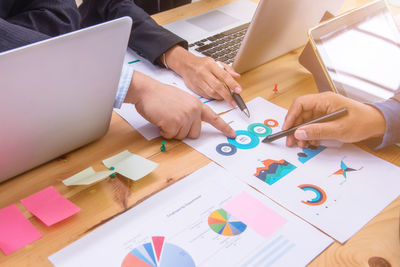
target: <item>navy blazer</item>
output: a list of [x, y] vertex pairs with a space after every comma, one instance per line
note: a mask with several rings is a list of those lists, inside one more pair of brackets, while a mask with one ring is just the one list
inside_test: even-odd
[[80, 25], [80, 16], [74, 0], [0, 0], [0, 52], [15, 48], [75, 30], [79, 29]]
[[139, 6], [143, 9], [149, 14], [153, 14], [164, 11], [183, 5], [191, 3], [191, 0], [134, 0], [135, 4]]
[[158, 58], [165, 52], [173, 46], [178, 44], [186, 48], [187, 48], [187, 42], [169, 31], [158, 25], [143, 9], [139, 7], [131, 0], [83, 0], [83, 2], [80, 6], [79, 9], [82, 19], [81, 27], [85, 27], [90, 26], [98, 23], [125, 16], [131, 17], [133, 21], [133, 27], [129, 42], [129, 47], [136, 51], [140, 55], [154, 63], [159, 63]]
[[159, 63], [158, 58], [166, 51], [173, 46], [177, 44], [187, 48], [187, 42], [179, 37], [158, 25], [143, 9], [139, 7], [131, 0], [84, 0], [82, 5], [78, 8], [74, 0], [0, 0], [0, 52], [15, 48], [79, 29], [124, 16], [128, 16], [132, 18], [133, 22], [133, 27], [129, 42], [129, 47], [136, 51], [141, 55], [154, 63]]

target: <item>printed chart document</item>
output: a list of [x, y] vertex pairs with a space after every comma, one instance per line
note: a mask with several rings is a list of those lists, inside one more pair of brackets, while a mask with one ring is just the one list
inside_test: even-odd
[[195, 140], [185, 140], [185, 142], [225, 168], [235, 176], [242, 179], [280, 204], [317, 227], [340, 242], [345, 242], [383, 209], [400, 195], [400, 168], [374, 156], [351, 144], [344, 145], [340, 148], [328, 148], [321, 146], [301, 149], [297, 147], [289, 148], [285, 146], [285, 137], [268, 144], [260, 142], [268, 135], [280, 131], [287, 111], [261, 98], [256, 98], [247, 104], [252, 116], [250, 120], [235, 109], [221, 117], [230, 124], [237, 133], [237, 137], [233, 139], [227, 138], [207, 124], [203, 125], [202, 132], [200, 138]]
[[187, 267], [204, 266], [304, 266], [331, 244], [333, 240], [296, 216], [276, 204], [244, 183], [228, 174], [223, 168], [211, 163], [131, 209], [48, 258], [56, 266], [109, 266], [172, 267], [183, 266]]
[[[181, 89], [186, 92], [199, 98], [204, 103], [210, 106], [213, 111], [217, 113], [221, 113], [233, 109], [230, 105], [224, 101], [209, 100], [194, 93], [186, 86], [183, 79], [173, 71], [153, 65], [152, 63], [140, 56], [135, 52], [128, 48], [125, 58], [124, 64], [131, 64], [134, 70], [145, 74], [161, 82]], [[140, 115], [132, 104], [124, 103], [121, 107], [121, 109], [113, 109], [116, 112], [149, 141], [160, 136], [158, 129], [156, 126], [150, 123]]]

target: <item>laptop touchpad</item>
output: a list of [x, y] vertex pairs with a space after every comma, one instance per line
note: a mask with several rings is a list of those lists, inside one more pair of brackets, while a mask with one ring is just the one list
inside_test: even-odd
[[188, 22], [206, 31], [211, 32], [223, 28], [232, 24], [239, 21], [240, 20], [227, 14], [217, 10], [213, 10], [213, 11], [205, 13], [205, 14], [197, 16], [193, 18], [187, 19], [187, 23]]

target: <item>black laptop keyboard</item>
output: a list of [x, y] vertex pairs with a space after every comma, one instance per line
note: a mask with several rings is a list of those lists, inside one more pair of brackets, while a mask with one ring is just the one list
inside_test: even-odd
[[248, 23], [229, 30], [209, 37], [201, 40], [189, 45], [190, 48], [192, 48], [206, 56], [212, 57], [217, 61], [223, 62], [227, 64], [232, 64], [236, 55], [250, 23]]

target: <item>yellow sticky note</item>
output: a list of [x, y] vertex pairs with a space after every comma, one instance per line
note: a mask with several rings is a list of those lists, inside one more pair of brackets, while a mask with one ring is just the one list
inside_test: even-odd
[[62, 181], [66, 186], [77, 185], [88, 185], [99, 181], [106, 178], [115, 171], [109, 171], [95, 172], [93, 168], [91, 167], [90, 167], [86, 169]]
[[103, 160], [104, 165], [109, 168], [114, 167], [115, 169], [114, 171], [126, 177], [135, 181], [145, 176], [154, 170], [158, 165], [158, 164], [140, 156], [131, 153], [127, 150], [126, 150], [114, 156], [107, 159]]

